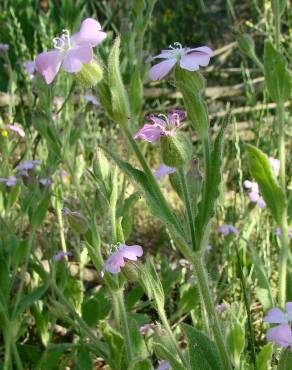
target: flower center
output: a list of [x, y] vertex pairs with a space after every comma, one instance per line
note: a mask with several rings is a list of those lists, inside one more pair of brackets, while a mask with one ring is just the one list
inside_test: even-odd
[[183, 48], [181, 43], [177, 42], [173, 42], [175, 43], [169, 45], [169, 47], [173, 52], [176, 56], [177, 57], [181, 57], [185, 52], [185, 48]]
[[66, 51], [70, 50], [72, 46], [71, 45], [70, 34], [69, 30], [65, 29], [63, 29], [61, 34], [60, 37], [55, 37], [53, 40], [53, 44], [55, 49], [57, 49], [61, 51]]

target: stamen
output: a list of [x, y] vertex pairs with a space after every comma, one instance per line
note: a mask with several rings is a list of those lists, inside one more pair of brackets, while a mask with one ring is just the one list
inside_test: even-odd
[[169, 120], [167, 115], [161, 113], [157, 115], [159, 116], [158, 117], [163, 119], [166, 123], [168, 126], [169, 124]]
[[179, 49], [183, 49], [182, 44], [178, 42], [174, 42], [174, 43], [169, 45], [169, 48], [173, 50]]
[[63, 29], [60, 37], [55, 37], [53, 40], [53, 45], [55, 49], [63, 50], [68, 49], [72, 48], [71, 47], [70, 33], [69, 30], [65, 29]]

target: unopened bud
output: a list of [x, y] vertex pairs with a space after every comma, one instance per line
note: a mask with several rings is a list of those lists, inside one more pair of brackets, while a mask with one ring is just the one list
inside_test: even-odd
[[244, 54], [250, 57], [254, 55], [255, 47], [254, 41], [250, 35], [246, 34], [242, 34], [238, 33], [237, 36], [237, 41], [240, 51]]
[[85, 217], [78, 212], [74, 211], [71, 211], [67, 208], [63, 208], [62, 211], [63, 215], [67, 217], [70, 227], [78, 234], [83, 234], [87, 231], [88, 227], [88, 223]]
[[161, 142], [162, 155], [163, 163], [168, 166], [177, 168], [182, 166], [190, 160], [192, 156], [192, 145], [189, 139], [183, 134], [183, 133], [179, 132], [172, 136], [166, 136], [162, 137]]
[[135, 282], [139, 279], [140, 275], [140, 269], [141, 263], [138, 261], [134, 261], [126, 260], [125, 266], [122, 269], [122, 271], [127, 280], [131, 282]]
[[100, 64], [97, 60], [93, 59], [90, 63], [86, 64], [84, 64], [81, 70], [75, 74], [76, 80], [78, 83], [85, 87], [92, 87], [96, 85], [102, 80], [103, 76], [103, 70]]

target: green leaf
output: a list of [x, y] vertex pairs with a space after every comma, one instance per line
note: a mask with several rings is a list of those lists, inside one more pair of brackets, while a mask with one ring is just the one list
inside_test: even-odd
[[83, 370], [91, 370], [92, 368], [92, 361], [89, 353], [87, 349], [83, 348], [78, 352], [77, 358], [76, 365], [74, 369]]
[[266, 41], [265, 44], [264, 56], [264, 60], [265, 80], [268, 91], [272, 98], [276, 103], [283, 103], [287, 101], [290, 97], [292, 84], [291, 83], [291, 77], [285, 65], [285, 60], [283, 56], [275, 49], [273, 45], [270, 41]]
[[50, 199], [50, 195], [49, 193], [45, 193], [43, 197], [38, 204], [32, 214], [31, 221], [30, 221], [32, 226], [34, 227], [38, 226], [42, 224], [45, 218], [47, 210], [49, 205]]
[[278, 225], [280, 224], [282, 219], [285, 208], [285, 197], [283, 192], [281, 188], [273, 174], [268, 158], [262, 151], [251, 145], [247, 145], [248, 162], [251, 174], [258, 184], [263, 197], [273, 216]]
[[153, 368], [150, 361], [147, 359], [137, 359], [133, 360], [128, 368], [128, 370], [152, 370]]
[[143, 358], [148, 356], [148, 353], [146, 345], [142, 336], [139, 330], [139, 327], [135, 319], [130, 319], [130, 317], [128, 321], [129, 323], [129, 328], [132, 346], [132, 349], [134, 357], [143, 357]]
[[106, 319], [109, 314], [111, 310], [111, 304], [109, 299], [106, 294], [108, 294], [106, 289], [100, 289], [96, 295], [86, 300], [82, 305], [82, 316], [85, 322], [91, 327], [96, 326], [100, 320]]
[[238, 321], [234, 318], [234, 320], [231, 325], [228, 326], [227, 337], [227, 344], [235, 366], [237, 368], [239, 368], [240, 364], [240, 358], [245, 346], [245, 333], [242, 327]]
[[170, 363], [171, 367], [175, 370], [186, 370], [184, 366], [182, 365], [180, 361], [178, 361], [174, 355], [167, 349], [162, 344], [158, 343], [153, 343], [153, 346], [155, 351], [161, 359], [166, 360]]
[[154, 305], [155, 303], [156, 308], [163, 308], [164, 306], [165, 300], [163, 288], [159, 277], [157, 273], [154, 265], [152, 261], [148, 258], [145, 264], [141, 266], [140, 283], [143, 287], [150, 300], [154, 300]]
[[178, 223], [177, 222], [176, 216], [167, 209], [160, 201], [152, 187], [145, 173], [142, 171], [135, 168], [129, 163], [119, 159], [117, 155], [109, 151], [104, 147], [101, 148], [107, 152], [107, 153], [116, 163], [120, 169], [130, 177], [137, 185], [142, 192], [151, 211], [154, 216], [159, 218], [161, 221], [165, 223], [170, 230], [175, 235], [179, 238], [182, 238], [177, 232], [176, 228], [172, 226]]
[[18, 314], [22, 313], [25, 309], [35, 302], [41, 299], [41, 297], [45, 294], [49, 287], [49, 285], [47, 284], [45, 284], [41, 286], [33, 290], [33, 291], [26, 295], [21, 298], [18, 308], [17, 313]]
[[107, 324], [106, 325], [106, 322], [102, 328], [103, 337], [109, 348], [109, 355], [107, 359], [106, 359], [109, 366], [110, 366], [114, 369], [120, 369], [121, 367], [122, 358], [124, 351], [124, 340], [120, 333], [119, 333], [112, 328]]
[[257, 370], [269, 370], [270, 368], [270, 364], [272, 359], [273, 351], [273, 347], [272, 343], [268, 343], [262, 348], [260, 352], [257, 356], [256, 360]]
[[217, 135], [212, 149], [210, 150], [208, 142], [205, 142], [206, 173], [204, 181], [203, 181], [202, 198], [198, 206], [198, 213], [195, 221], [196, 225], [197, 245], [197, 249], [201, 249], [204, 242], [208, 235], [210, 224], [215, 212], [215, 204], [219, 194], [219, 188], [221, 183], [222, 173], [223, 154], [224, 144], [224, 136], [228, 123], [228, 119], [225, 119]]
[[283, 349], [281, 353], [278, 365], [277, 370], [291, 370], [292, 358], [292, 351], [289, 349]]
[[129, 104], [128, 99], [121, 75], [120, 68], [119, 56], [120, 52], [120, 39], [121, 38], [117, 37], [113, 45], [109, 55], [108, 62], [108, 77], [109, 87], [111, 95], [111, 99], [113, 115], [116, 122], [123, 125], [127, 125], [130, 114], [129, 109]]
[[188, 348], [190, 364], [191, 369], [202, 370], [222, 370], [221, 362], [219, 354], [215, 343], [211, 340], [204, 334], [193, 327], [187, 324], [183, 324], [183, 329], [186, 334], [188, 342]]

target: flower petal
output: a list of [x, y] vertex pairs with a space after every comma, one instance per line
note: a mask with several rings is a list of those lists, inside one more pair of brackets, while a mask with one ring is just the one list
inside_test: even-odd
[[160, 178], [165, 176], [169, 174], [175, 173], [176, 172], [176, 168], [170, 167], [163, 164], [161, 164], [156, 170], [154, 173], [154, 177], [157, 179], [161, 179]]
[[42, 75], [48, 85], [52, 83], [60, 68], [63, 57], [63, 53], [60, 51], [55, 49], [48, 52], [43, 52], [36, 57], [35, 63], [37, 71]]
[[263, 321], [267, 323], [272, 323], [279, 324], [288, 323], [288, 319], [287, 316], [281, 309], [277, 308], [272, 308], [274, 309], [269, 310], [267, 314], [264, 318]]
[[163, 132], [161, 127], [149, 124], [145, 124], [133, 137], [134, 139], [138, 139], [139, 138], [145, 141], [149, 142], [153, 142], [159, 140], [161, 137]]
[[261, 198], [260, 197], [258, 192], [251, 191], [248, 195], [251, 202], [259, 202], [257, 201]]
[[79, 72], [82, 68], [82, 65], [85, 64], [89, 63], [92, 59], [93, 58], [93, 54], [92, 47], [88, 44], [82, 44], [84, 45], [77, 46], [69, 51], [64, 59], [63, 63], [63, 67], [66, 72], [73, 73]]
[[125, 265], [125, 260], [124, 262], [123, 255], [119, 252], [121, 251], [118, 251], [112, 255], [106, 260], [105, 265], [105, 270], [111, 273], [116, 274], [120, 272], [122, 267]]
[[282, 325], [277, 326], [268, 330], [267, 333], [267, 337], [268, 341], [272, 341], [285, 348], [290, 346], [292, 343], [292, 331], [290, 325], [286, 324], [282, 324]]
[[190, 53], [182, 56], [180, 62], [180, 67], [187, 70], [191, 71], [195, 71], [199, 69], [200, 66], [207, 66], [209, 63], [210, 59], [210, 55], [202, 52], [192, 52]]
[[195, 51], [204, 53], [210, 56], [211, 58], [214, 54], [213, 50], [206, 46], [201, 46], [203, 47], [192, 48], [187, 51], [190, 52]]
[[288, 315], [288, 320], [292, 322], [292, 302], [287, 302], [286, 304], [286, 308]]
[[73, 44], [80, 45], [85, 43], [89, 43], [92, 47], [94, 47], [103, 41], [106, 37], [106, 33], [101, 31], [101, 26], [99, 22], [91, 18], [86, 18], [81, 24], [80, 31], [73, 35], [72, 35], [70, 39]]
[[175, 127], [177, 127], [179, 126], [181, 121], [185, 119], [186, 115], [186, 112], [181, 110], [172, 110], [168, 112], [168, 117], [169, 123]]
[[160, 80], [164, 77], [169, 73], [176, 63], [176, 58], [170, 58], [172, 59], [168, 59], [155, 65], [150, 69], [149, 74], [150, 79], [154, 81], [159, 80]]
[[135, 261], [137, 260], [137, 257], [141, 257], [143, 254], [143, 250], [141, 246], [137, 245], [130, 246], [124, 245], [122, 245], [119, 250], [119, 251], [123, 256], [125, 258]]

